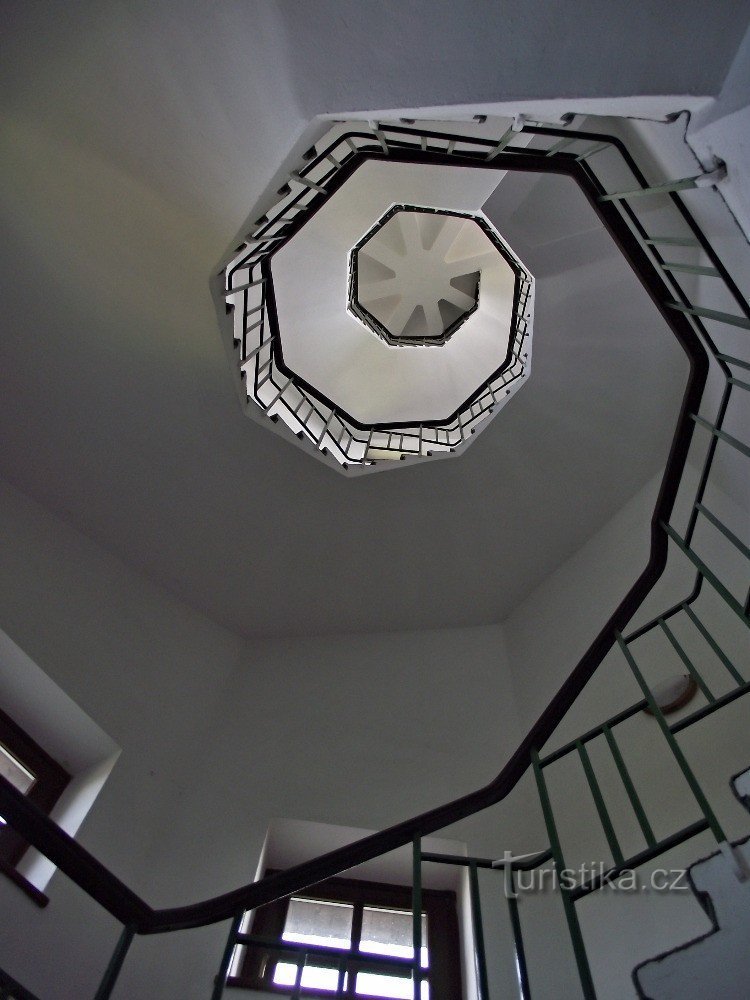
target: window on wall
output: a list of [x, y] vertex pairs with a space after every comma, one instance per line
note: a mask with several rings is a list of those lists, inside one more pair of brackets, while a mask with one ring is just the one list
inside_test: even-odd
[[[411, 970], [404, 964], [413, 960], [411, 888], [359, 880], [333, 879], [300, 894], [259, 909], [245, 919], [245, 932], [270, 944], [241, 946], [238, 950], [227, 985], [290, 994], [296, 987], [300, 956], [304, 956], [300, 985], [301, 996], [331, 997], [337, 994], [375, 999], [413, 1000]], [[455, 892], [423, 890], [422, 898], [421, 1000], [452, 1000], [462, 995]]]
[[[72, 778], [64, 768], [40, 747], [38, 743], [33, 739], [8, 716], [0, 710], [0, 775], [44, 811], [49, 813]], [[12, 868], [17, 864], [29, 846], [0, 815], [0, 868]]]

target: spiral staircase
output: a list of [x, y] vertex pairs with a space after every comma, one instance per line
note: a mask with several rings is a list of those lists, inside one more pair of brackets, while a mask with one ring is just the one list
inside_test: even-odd
[[[522, 346], [531, 319], [522, 295], [530, 293], [530, 278], [517, 278], [508, 363], [489, 372], [447, 417], [382, 421], [370, 412], [361, 420], [298, 373], [280, 345], [286, 336], [274, 285], [281, 280], [283, 256], [335, 194], [362, 171], [397, 164], [415, 170], [554, 173], [577, 185], [636, 274], [690, 362], [690, 372], [652, 522], [650, 561], [579, 662], [565, 665], [566, 680], [491, 784], [350, 845], [208, 900], [169, 909], [153, 909], [9, 785], [0, 780], [1, 815], [124, 928], [95, 995], [98, 1000], [117, 994], [117, 979], [135, 935], [171, 934], [225, 921], [230, 929], [214, 983], [205, 983], [205, 996], [220, 1000], [236, 948], [259, 948], [274, 956], [278, 947], [243, 930], [245, 913], [407, 845], [413, 857], [413, 954], [420, 955], [422, 871], [425, 865], [459, 865], [467, 870], [471, 904], [475, 991], [480, 1000], [510, 995], [493, 980], [493, 952], [504, 947], [512, 952], [516, 995], [524, 999], [545, 994], [517, 900], [507, 898], [507, 936], [502, 942], [485, 932], [486, 878], [514, 877], [535, 867], [565, 870], [584, 841], [609, 859], [603, 870], [560, 890], [552, 901], [564, 920], [575, 983], [556, 995], [606, 996], [586, 907], [625, 871], [646, 871], [682, 850], [697, 856], [708, 839], [717, 850], [691, 870], [693, 887], [720, 931], [656, 961], [641, 961], [634, 978], [641, 997], [744, 996], [725, 958], [736, 935], [747, 937], [747, 849], [715, 800], [715, 785], [691, 763], [690, 745], [711, 724], [742, 733], [750, 688], [747, 631], [750, 620], [747, 527], [723, 501], [729, 484], [747, 482], [750, 307], [747, 300], [747, 272], [732, 273], [711, 242], [711, 214], [721, 212], [722, 165], [649, 181], [621, 136], [617, 120], [545, 123], [518, 116], [514, 120], [453, 122], [344, 122], [322, 132], [279, 196], [211, 280], [239, 395], [249, 413], [315, 456], [351, 474], [452, 453], [467, 446], [481, 423], [500, 409], [510, 382], [521, 384], [529, 363]], [[452, 306], [428, 310], [409, 298], [397, 274], [377, 271], [387, 254], [374, 240], [378, 229], [360, 245], [358, 303], [375, 318], [368, 348], [381, 350], [382, 335], [419, 341], [423, 358], [437, 357], [481, 321], [484, 276], [473, 251], [460, 260], [452, 292], [430, 295]], [[526, 861], [436, 855], [423, 847], [423, 838], [512, 798], [520, 787], [533, 788], [547, 838]], [[630, 676], [639, 695], [563, 742], [558, 735], [572, 708], [603, 665]], [[623, 733], [646, 718], [657, 755], [673, 768], [668, 794], [677, 797], [690, 818], [670, 828], [668, 816], [653, 814], [654, 790], [629, 755]], [[677, 717], [666, 717], [654, 695], [653, 667], [667, 655], [676, 656], [700, 693]], [[586, 830], [571, 828], [569, 805], [562, 804], [555, 783], [573, 763], [579, 768], [575, 813], [589, 809], [595, 820]], [[682, 584], [680, 599], [654, 608], [660, 580], [676, 572]], [[11, 975], [0, 974], [0, 997], [35, 1000]], [[302, 970], [316, 948], [291, 949], [298, 971], [292, 997], [303, 997]], [[398, 966], [419, 998], [424, 970], [415, 961]], [[738, 746], [734, 771], [714, 779], [726, 783], [747, 761], [747, 746]], [[352, 956], [341, 956], [338, 996], [344, 996], [344, 974]], [[731, 985], [707, 995], [720, 971]], [[629, 811], [611, 806], [615, 794], [623, 798]], [[393, 283], [384, 296], [372, 285]], [[403, 355], [407, 347], [390, 344], [393, 354]]]

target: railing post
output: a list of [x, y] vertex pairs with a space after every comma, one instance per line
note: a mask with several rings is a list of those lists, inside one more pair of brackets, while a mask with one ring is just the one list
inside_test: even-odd
[[538, 751], [534, 750], [532, 754], [532, 762], [544, 819], [548, 834], [559, 888], [570, 935], [583, 994], [585, 1000], [597, 1000], [583, 938], [575, 907], [575, 903], [568, 889], [562, 883], [562, 872], [566, 867], [553, 814], [546, 784], [539, 759]]
[[597, 779], [592, 766], [584, 743], [580, 739], [576, 741], [576, 746], [584, 771], [608, 844], [612, 853], [615, 865], [620, 865], [625, 861]]
[[616, 766], [648, 846], [653, 847], [657, 844], [653, 831], [626, 765], [618, 746], [609, 723], [604, 723], [602, 728]]
[[474, 948], [477, 978], [478, 1000], [489, 1000], [489, 992], [481, 908], [481, 904], [477, 866], [475, 862], [469, 862], [469, 878], [472, 924], [474, 940]]
[[223, 993], [231, 962], [232, 956], [244, 915], [244, 911], [240, 911], [232, 920], [230, 926], [218, 973], [215, 979], [214, 986], [211, 996], [211, 1000], [221, 1000]]
[[134, 924], [124, 926], [99, 986], [95, 995], [95, 1000], [108, 1000], [113, 990], [136, 930]]
[[421, 984], [422, 916], [421, 851], [421, 840], [418, 836], [413, 841], [413, 873], [412, 908], [413, 924], [412, 928], [414, 960], [413, 971], [413, 1000], [421, 1000]]
[[506, 883], [509, 887], [510, 891], [507, 899], [512, 930], [516, 966], [519, 989], [520, 1000], [530, 1000], [530, 990], [527, 966], [517, 899], [512, 861], [508, 862], [509, 866], [508, 877]]

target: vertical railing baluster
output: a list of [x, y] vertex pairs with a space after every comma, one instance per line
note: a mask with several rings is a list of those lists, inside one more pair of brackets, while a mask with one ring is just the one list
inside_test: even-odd
[[547, 788], [539, 758], [538, 751], [534, 750], [532, 754], [532, 761], [540, 802], [552, 852], [557, 881], [562, 900], [582, 990], [585, 1000], [597, 1000], [584, 942], [573, 899], [568, 888], [563, 884], [562, 873], [566, 868]]
[[136, 930], [134, 925], [130, 924], [124, 926], [96, 993], [95, 1000], [108, 1000], [115, 985]]
[[624, 858], [596, 776], [593, 770], [587, 750], [581, 740], [576, 740], [576, 746], [603, 829], [616, 866], [623, 864]]
[[508, 886], [510, 891], [507, 899], [512, 931], [520, 1000], [530, 1000], [530, 989], [521, 924], [515, 885], [512, 863], [508, 861], [509, 867], [504, 884]]
[[[364, 906], [355, 906], [352, 918], [350, 945], [350, 955], [358, 955], [361, 951], [361, 945], [364, 914]], [[347, 967], [347, 975], [348, 979], [345, 994], [346, 998], [356, 996], [357, 977], [360, 966], [356, 963], [353, 968], [349, 964]]]
[[240, 911], [231, 921], [229, 930], [220, 965], [219, 970], [214, 982], [214, 988], [211, 995], [211, 1000], [222, 1000], [224, 989], [237, 939], [242, 923], [244, 915], [244, 911]]
[[422, 938], [422, 915], [421, 840], [418, 836], [413, 839], [413, 854], [412, 873], [413, 877], [412, 898], [412, 930], [414, 958], [413, 973], [413, 1000], [421, 1000], [421, 960]]
[[481, 902], [477, 866], [472, 860], [469, 864], [469, 880], [472, 926], [477, 983], [477, 994], [478, 1000], [489, 1000], [489, 992], [481, 906]]
[[608, 723], [604, 723], [602, 728], [620, 776], [644, 836], [649, 847], [654, 847], [656, 843], [654, 833], [632, 780], [613, 733]]

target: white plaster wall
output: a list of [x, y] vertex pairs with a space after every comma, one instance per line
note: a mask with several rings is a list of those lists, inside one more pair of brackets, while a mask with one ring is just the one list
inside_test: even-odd
[[[121, 759], [80, 831], [81, 842], [153, 906], [175, 905], [211, 896], [253, 878], [269, 820], [283, 816], [377, 829], [450, 799], [493, 777], [518, 740], [517, 712], [509, 684], [501, 626], [461, 630], [246, 643], [185, 608], [12, 488], [3, 486], [0, 497], [4, 541], [0, 577], [0, 619], [13, 639], [122, 747]], [[50, 907], [40, 911], [10, 883], [0, 882], [3, 930], [0, 940], [0, 964], [47, 1000], [91, 996], [115, 941], [117, 926], [58, 873], [49, 885]], [[115, 995], [125, 998], [205, 998], [219, 963], [224, 926], [159, 938], [136, 939]]]
[[506, 620], [504, 625], [523, 725], [529, 726], [541, 712], [572, 668], [576, 664], [646, 564], [649, 550], [649, 524], [658, 491], [660, 477], [655, 477], [619, 511], [617, 515], [527, 598]]
[[[227, 679], [241, 651], [241, 640], [186, 608], [12, 488], [2, 485], [0, 496], [2, 555], [0, 562], [0, 619], [11, 638], [122, 748], [120, 759], [78, 834], [79, 841], [148, 902], [156, 898], [155, 871], [167, 897], [188, 880], [179, 848], [166, 855], [161, 846], [164, 833], [188, 802], [198, 811], [190, 769], [193, 758], [205, 741], [205, 727], [212, 724]], [[0, 880], [0, 964], [45, 999], [91, 997], [119, 930], [114, 922], [58, 872], [47, 888], [51, 904], [42, 911], [8, 881]], [[183, 839], [190, 839], [190, 828], [180, 820]]]

